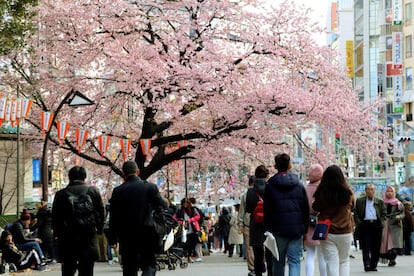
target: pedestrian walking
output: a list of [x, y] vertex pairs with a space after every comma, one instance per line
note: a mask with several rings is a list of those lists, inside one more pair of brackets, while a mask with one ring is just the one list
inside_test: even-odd
[[[242, 233], [239, 229], [238, 225], [237, 224], [237, 218], [240, 204], [236, 204], [234, 205], [235, 209], [235, 214], [231, 216], [230, 224], [229, 241], [228, 239], [229, 244], [229, 248], [228, 257], [232, 257], [235, 249], [236, 249], [236, 252], [239, 251], [239, 257], [243, 257], [242, 247], [243, 241], [243, 237]], [[237, 248], [234, 247], [239, 247]]]
[[[267, 184], [267, 179], [269, 174], [269, 170], [263, 165], [259, 165], [255, 170], [255, 176], [254, 180], [253, 187], [247, 191], [246, 202], [246, 211], [251, 214], [250, 221], [250, 245], [252, 246], [254, 254], [254, 271], [256, 276], [260, 276], [266, 272], [266, 268], [265, 263], [269, 264], [268, 265], [268, 270], [271, 269], [271, 262], [265, 262], [265, 249], [263, 243], [265, 239], [265, 228], [264, 221], [258, 222], [254, 219], [254, 214], [256, 207], [260, 202], [260, 200], [262, 204], [264, 199], [264, 194], [265, 188]], [[268, 253], [266, 257], [269, 257]]]
[[273, 258], [273, 276], [284, 276], [286, 259], [287, 257], [289, 268], [289, 275], [295, 275], [299, 276], [301, 272], [301, 258], [303, 254], [303, 235], [307, 232], [309, 224], [309, 205], [304, 185], [299, 179], [297, 175], [290, 172], [292, 165], [290, 156], [285, 153], [275, 155], [275, 167], [278, 172], [268, 180], [263, 197], [264, 203], [264, 219], [265, 229], [271, 232], [275, 238], [277, 243], [279, 254], [279, 259]]
[[352, 239], [352, 235], [354, 226], [352, 215], [352, 211], [355, 205], [355, 199], [351, 188], [347, 182], [343, 173], [340, 167], [336, 165], [330, 165], [324, 172], [320, 183], [314, 194], [314, 201], [312, 208], [319, 213], [318, 219], [323, 220], [330, 220], [330, 224], [329, 233], [326, 239], [320, 241], [320, 246], [326, 263], [327, 273], [328, 276], [350, 276], [350, 251]]
[[403, 236], [402, 221], [405, 217], [403, 204], [396, 198], [395, 188], [391, 186], [387, 186], [384, 197], [384, 202], [386, 206], [386, 219], [384, 225], [382, 236], [382, 241], [380, 249], [380, 255], [382, 263], [387, 263], [388, 261], [388, 266], [396, 266], [396, 259], [398, 254], [398, 250], [401, 250], [403, 246]]
[[75, 166], [70, 169], [68, 174], [69, 180], [67, 187], [58, 191], [55, 196], [52, 209], [52, 226], [58, 245], [58, 256], [61, 263], [62, 276], [74, 276], [77, 269], [79, 276], [89, 276], [93, 275], [94, 263], [98, 256], [97, 235], [102, 233], [104, 221], [104, 205], [99, 191], [96, 187], [87, 185], [85, 182], [87, 175], [85, 168], [80, 166]]
[[196, 208], [192, 206], [192, 204], [190, 200], [184, 197], [181, 201], [181, 206], [176, 212], [174, 218], [186, 229], [187, 235], [186, 234], [185, 250], [189, 263], [193, 263], [194, 261], [192, 257], [196, 255], [196, 261], [201, 263], [202, 259], [201, 256], [197, 255], [196, 246], [199, 242], [198, 238], [198, 234], [200, 231], [201, 227], [199, 223], [200, 215]]
[[137, 164], [133, 161], [127, 161], [123, 164], [122, 171], [125, 182], [114, 189], [110, 201], [110, 215], [108, 235], [108, 241], [112, 247], [116, 247], [117, 242], [119, 242], [119, 253], [122, 258], [122, 267], [124, 276], [137, 276], [140, 268], [143, 276], [151, 276], [156, 275], [156, 270], [155, 266], [156, 262], [155, 255], [158, 249], [158, 236], [154, 229], [145, 226], [145, 220], [148, 216], [150, 209], [154, 210], [158, 210], [166, 208], [164, 201], [159, 192], [158, 188], [155, 184], [144, 181], [138, 176], [139, 172]]
[[[238, 225], [240, 230], [243, 234], [244, 250], [244, 255], [246, 260], [248, 271], [249, 271], [248, 276], [254, 276], [254, 255], [252, 246], [250, 244], [250, 219], [251, 213], [246, 211], [246, 203], [247, 191], [240, 196], [240, 206], [238, 216]], [[248, 179], [248, 189], [253, 187], [255, 177], [251, 174]]]
[[405, 201], [403, 202], [404, 206], [404, 212], [405, 214], [403, 222], [403, 227], [404, 255], [411, 255], [412, 248], [411, 239], [411, 235], [414, 229], [413, 217], [411, 212], [412, 204], [410, 201]]
[[[306, 272], [306, 276], [313, 276], [314, 274], [316, 257], [317, 257], [319, 268], [319, 272], [320, 276], [326, 276], [326, 265], [322, 252], [321, 254], [320, 244], [319, 240], [313, 240], [312, 237], [315, 230], [315, 224], [312, 225], [311, 221], [304, 240], [304, 244], [306, 248], [306, 266], [305, 264]], [[312, 208], [313, 196], [319, 184], [323, 174], [323, 167], [319, 164], [313, 164], [309, 170], [309, 182], [306, 187], [306, 191], [308, 199], [310, 211], [310, 215], [318, 215]]]
[[364, 270], [367, 271], [377, 271], [377, 265], [379, 260], [380, 246], [381, 244], [382, 230], [385, 219], [386, 211], [383, 199], [375, 197], [375, 188], [374, 184], [367, 184], [365, 187], [365, 194], [357, 199], [354, 212], [354, 219], [356, 228], [355, 232], [359, 239], [362, 251]]

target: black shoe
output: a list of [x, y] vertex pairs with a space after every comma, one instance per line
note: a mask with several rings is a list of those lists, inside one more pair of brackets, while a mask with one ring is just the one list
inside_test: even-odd
[[50, 270], [47, 265], [36, 265], [35, 268], [35, 270], [40, 271], [50, 271]]
[[388, 266], [392, 267], [396, 265], [396, 264], [395, 260], [391, 260], [388, 265]]

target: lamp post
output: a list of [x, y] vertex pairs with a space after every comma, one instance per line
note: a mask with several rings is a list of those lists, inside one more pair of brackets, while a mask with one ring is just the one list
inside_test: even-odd
[[54, 124], [58, 114], [65, 104], [67, 104], [72, 107], [83, 106], [88, 105], [92, 105], [95, 103], [89, 99], [78, 91], [73, 89], [68, 93], [67, 93], [63, 100], [59, 104], [54, 113], [54, 115], [51, 121], [51, 127], [46, 131], [42, 154], [41, 165], [41, 171], [42, 193], [42, 200], [48, 202], [48, 187], [49, 183], [48, 166], [47, 152], [48, 148], [48, 143], [50, 136], [51, 129]]

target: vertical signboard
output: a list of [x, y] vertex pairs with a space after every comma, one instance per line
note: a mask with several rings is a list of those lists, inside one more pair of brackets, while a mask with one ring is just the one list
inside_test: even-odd
[[353, 57], [354, 59], [353, 50], [353, 40], [347, 40], [346, 43], [346, 66], [347, 74], [349, 78], [352, 78], [354, 73], [354, 64]]
[[402, 25], [402, 0], [393, 0], [393, 24], [396, 25]]
[[[393, 32], [393, 63], [394, 69], [400, 69], [402, 74], [402, 62], [403, 64], [402, 57], [402, 32]], [[396, 113], [402, 113], [403, 111], [402, 96], [403, 91], [402, 90], [403, 81], [402, 76], [401, 74], [394, 76], [394, 103], [393, 112]]]
[[41, 167], [40, 160], [36, 159], [34, 159], [33, 161], [32, 159], [32, 164], [33, 172], [32, 176], [34, 184], [35, 183], [40, 183], [41, 179]]
[[402, 95], [402, 76], [400, 75], [398, 76], [394, 76], [394, 99], [393, 112], [396, 113], [401, 113], [403, 112]]

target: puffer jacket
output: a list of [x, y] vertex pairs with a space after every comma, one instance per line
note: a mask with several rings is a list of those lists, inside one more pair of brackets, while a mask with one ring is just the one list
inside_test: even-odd
[[274, 235], [290, 238], [300, 238], [303, 234], [307, 232], [309, 224], [309, 205], [304, 185], [300, 181], [297, 175], [290, 173], [278, 173], [269, 179], [264, 192], [264, 219], [265, 229], [269, 231]]

